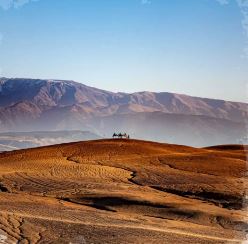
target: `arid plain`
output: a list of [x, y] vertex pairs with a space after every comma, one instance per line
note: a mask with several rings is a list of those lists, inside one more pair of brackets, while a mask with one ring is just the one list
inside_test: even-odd
[[223, 146], [199, 149], [190, 147], [134, 140], [110, 139], [64, 144], [10, 152], [0, 153], [0, 237], [6, 237], [5, 243], [162, 243], [241, 243], [245, 240], [248, 218], [246, 208], [245, 189], [247, 189], [246, 166], [246, 146]]

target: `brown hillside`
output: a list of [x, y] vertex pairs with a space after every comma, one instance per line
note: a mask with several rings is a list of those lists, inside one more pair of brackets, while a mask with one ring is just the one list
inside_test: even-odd
[[4, 153], [0, 154], [0, 235], [6, 235], [9, 241], [22, 241], [21, 243], [140, 243], [240, 243], [245, 237], [248, 218], [246, 211], [245, 189], [247, 189], [246, 166], [246, 148], [236, 146], [224, 146], [200, 149], [183, 146], [134, 140], [123, 140], [115, 139], [72, 143]]

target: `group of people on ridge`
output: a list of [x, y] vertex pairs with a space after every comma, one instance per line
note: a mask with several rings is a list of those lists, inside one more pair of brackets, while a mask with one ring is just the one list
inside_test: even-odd
[[130, 136], [128, 134], [124, 133], [124, 134], [121, 133], [117, 134], [119, 133], [114, 133], [112, 137], [115, 138], [121, 138], [122, 139], [123, 138], [130, 139]]

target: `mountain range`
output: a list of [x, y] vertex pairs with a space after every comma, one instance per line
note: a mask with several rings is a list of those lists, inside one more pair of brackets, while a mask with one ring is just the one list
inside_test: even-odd
[[195, 97], [185, 95], [166, 92], [143, 92], [127, 93], [119, 92], [115, 93], [87, 86], [83, 84], [72, 81], [60, 80], [51, 80], [16, 78], [0, 78], [0, 132], [32, 131], [81, 130], [87, 130], [105, 137], [110, 137], [113, 132], [127, 132], [132, 137], [136, 138], [196, 146], [206, 146], [215, 144], [236, 143], [246, 137], [246, 121], [248, 117], [248, 104], [214, 99]]

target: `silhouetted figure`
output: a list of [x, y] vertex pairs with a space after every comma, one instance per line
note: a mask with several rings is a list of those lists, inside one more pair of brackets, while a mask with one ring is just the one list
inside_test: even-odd
[[124, 134], [120, 133], [116, 134], [118, 133], [114, 133], [112, 137], [113, 138], [117, 138], [122, 139], [123, 138], [130, 139], [130, 136], [126, 133], [122, 133]]

